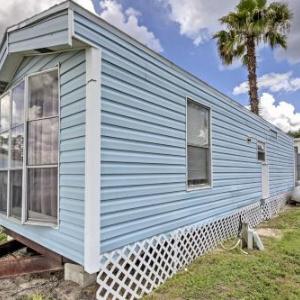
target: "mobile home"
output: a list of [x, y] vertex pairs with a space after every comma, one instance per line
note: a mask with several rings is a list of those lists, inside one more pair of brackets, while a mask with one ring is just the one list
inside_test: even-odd
[[294, 186], [295, 178], [293, 139], [263, 119], [253, 114], [244, 107], [81, 7], [71, 1], [66, 1], [44, 12], [7, 29], [1, 45], [0, 56], [0, 225], [81, 265], [90, 273], [98, 273], [99, 289], [97, 299], [133, 299], [149, 292], [195, 258], [216, 246], [218, 242], [236, 234], [240, 218], [254, 226], [277, 212], [285, 202], [287, 196]]

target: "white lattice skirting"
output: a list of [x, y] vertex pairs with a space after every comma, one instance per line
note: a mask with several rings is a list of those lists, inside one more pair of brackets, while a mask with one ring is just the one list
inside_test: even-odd
[[247, 222], [252, 228], [264, 220], [270, 219], [274, 216], [284, 207], [288, 194], [286, 193], [268, 199], [263, 203], [256, 203], [215, 219], [202, 223], [190, 225], [165, 234], [163, 234], [135, 243], [105, 254], [101, 255], [101, 269], [97, 281], [100, 286], [97, 295], [97, 300], [108, 299], [138, 299], [147, 294], [196, 258], [215, 248], [220, 242], [237, 235], [240, 221]]

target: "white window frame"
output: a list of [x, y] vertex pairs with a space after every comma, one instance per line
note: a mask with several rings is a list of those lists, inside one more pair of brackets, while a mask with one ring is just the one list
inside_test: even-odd
[[[6, 214], [0, 212], [0, 216], [4, 216], [8, 217], [9, 215], [9, 198], [10, 190], [9, 173], [10, 155], [10, 134], [11, 130], [10, 126], [8, 128], [8, 129], [2, 132], [2, 130], [0, 130], [0, 134], [2, 134], [4, 132], [8, 132], [8, 139], [9, 137], [8, 144], [8, 156], [7, 167], [5, 168], [0, 168], [0, 171], [6, 171], [7, 173], [7, 201]], [[0, 95], [0, 100], [2, 100], [5, 96], [9, 95], [10, 100], [11, 98], [11, 90], [9, 90]], [[9, 123], [10, 125], [11, 120], [11, 110], [10, 108], [9, 115]], [[1, 110], [1, 106], [0, 109]], [[1, 111], [0, 112], [1, 114]]]
[[[266, 142], [265, 142], [258, 140], [257, 143], [256, 152], [257, 160], [259, 163], [266, 164], [267, 162], [267, 146]], [[265, 157], [264, 161], [260, 160], [258, 157], [258, 148], [259, 144], [262, 144], [264, 147], [264, 151]]]
[[[213, 188], [213, 173], [212, 152], [212, 110], [211, 106], [207, 104], [208, 103], [202, 101], [196, 100], [190, 97], [186, 97], [185, 106], [185, 133], [186, 137], [185, 152], [186, 174], [186, 191], [188, 192], [206, 189], [210, 189]], [[208, 171], [208, 177], [209, 181], [208, 184], [200, 184], [196, 186], [191, 187], [188, 183], [188, 134], [187, 136], [188, 130], [188, 124], [187, 120], [188, 114], [188, 103], [189, 101], [193, 102], [198, 105], [208, 110], [209, 126], [208, 135], [209, 133], [209, 149], [208, 154], [209, 152]]]
[[[60, 219], [60, 180], [60, 141], [61, 119], [61, 91], [60, 68], [59, 63], [57, 66], [40, 71], [28, 74], [21, 79], [8, 90], [0, 96], [2, 99], [6, 94], [10, 94], [10, 102], [12, 99], [12, 90], [16, 87], [24, 80], [24, 120], [23, 155], [22, 178], [22, 197], [21, 220], [15, 217], [10, 215], [11, 211], [10, 194], [10, 170], [11, 148], [11, 132], [12, 110], [12, 106], [10, 103], [10, 121], [9, 119], [10, 126], [8, 130], [9, 132], [9, 142], [8, 165], [7, 169], [2, 171], [8, 171], [7, 188], [7, 210], [6, 217], [15, 222], [25, 225], [29, 225], [51, 227], [55, 229], [59, 229]], [[41, 120], [57, 117], [58, 119], [58, 146], [57, 153], [58, 157], [56, 165], [50, 165], [32, 166], [28, 167], [27, 162], [27, 134], [29, 121], [28, 118], [29, 90], [29, 78], [35, 76], [50, 72], [57, 71], [58, 77], [58, 115], [42, 118]], [[27, 186], [28, 168], [46, 168], [50, 167], [57, 168], [57, 217], [55, 223], [43, 221], [32, 220], [28, 219]], [[0, 214], [1, 217], [5, 216], [5, 214]]]
[[[23, 166], [19, 169], [16, 168], [12, 169], [11, 166], [11, 137], [12, 125], [11, 127], [12, 119], [12, 92], [14, 88], [15, 88], [23, 82], [24, 82], [24, 105], [23, 128], [24, 132], [23, 133], [23, 162], [24, 160], [24, 149], [27, 147], [24, 147], [25, 137], [25, 117], [24, 119], [25, 113], [25, 93], [26, 89], [25, 85], [25, 79], [19, 79], [15, 84], [11, 86], [9, 90], [10, 98], [10, 110], [9, 125], [10, 123], [9, 130], [9, 143], [8, 164], [8, 183], [7, 204], [7, 217], [12, 220], [16, 222], [22, 222], [22, 208], [21, 211], [21, 218], [19, 219], [14, 216], [11, 215], [11, 211], [10, 192], [10, 172], [16, 170], [22, 170], [22, 182], [23, 180], [24, 173]], [[23, 181], [22, 183], [22, 200], [23, 198]], [[14, 127], [15, 128], [21, 125], [20, 124]]]

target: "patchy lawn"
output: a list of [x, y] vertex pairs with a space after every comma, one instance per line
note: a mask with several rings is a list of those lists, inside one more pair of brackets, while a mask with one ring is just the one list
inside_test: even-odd
[[262, 224], [260, 227], [267, 228], [272, 228], [281, 230], [281, 238], [269, 237], [262, 237], [266, 249], [264, 252], [252, 251], [248, 255], [242, 254], [239, 250], [229, 251], [222, 251], [218, 249], [212, 253], [201, 257], [188, 267], [188, 269], [179, 273], [169, 280], [152, 294], [144, 298], [145, 300], [182, 299], [256, 299], [278, 299], [300, 300], [300, 208], [293, 207], [288, 209], [278, 217]]

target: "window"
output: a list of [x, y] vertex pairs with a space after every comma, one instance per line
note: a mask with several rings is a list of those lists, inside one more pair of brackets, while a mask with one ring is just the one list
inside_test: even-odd
[[257, 155], [258, 161], [265, 162], [265, 143], [259, 142], [257, 142]]
[[9, 145], [9, 126], [10, 104], [10, 99], [9, 94], [5, 94], [0, 100], [0, 214], [7, 214], [7, 205], [8, 183], [8, 167]]
[[58, 126], [59, 122], [58, 113], [58, 75], [57, 70], [29, 77], [29, 84], [28, 114], [27, 133], [27, 216], [29, 220], [52, 223], [56, 221], [57, 215], [57, 200], [58, 146]]
[[[42, 72], [28, 77], [0, 99], [0, 213], [5, 214], [25, 222], [49, 224], [57, 224], [58, 176], [58, 151], [59, 117], [58, 73], [58, 69]], [[25, 90], [29, 92], [25, 98]]]
[[204, 186], [210, 185], [211, 177], [211, 169], [210, 146], [210, 110], [207, 108], [189, 99], [187, 101], [187, 184], [189, 189], [192, 189]]
[[10, 216], [14, 217], [21, 220], [22, 214], [22, 189], [23, 167], [23, 159], [24, 137], [24, 93], [25, 85], [23, 81], [12, 90], [11, 97], [11, 111], [10, 134], [10, 138], [11, 142], [10, 147], [9, 179], [10, 190], [9, 194], [10, 210]]

